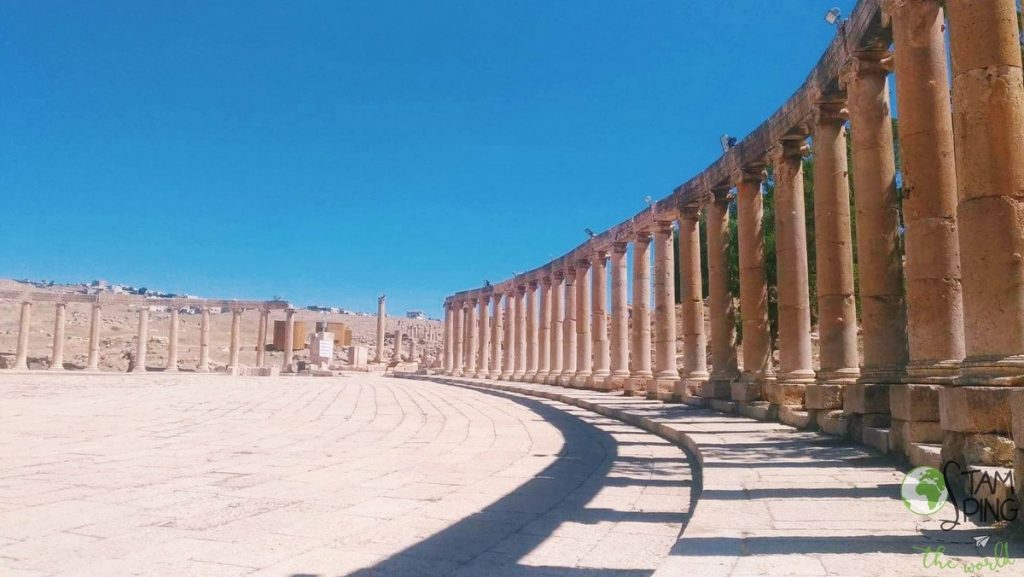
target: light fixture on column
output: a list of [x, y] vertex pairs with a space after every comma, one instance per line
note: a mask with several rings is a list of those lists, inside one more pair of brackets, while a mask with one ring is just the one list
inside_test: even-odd
[[827, 11], [824, 17], [826, 22], [837, 27], [841, 25], [841, 10], [837, 7], [833, 7]]
[[722, 149], [723, 153], [728, 153], [729, 149], [735, 146], [737, 142], [737, 138], [729, 136], [727, 133], [720, 136], [720, 142]]
[[648, 195], [644, 197], [644, 201], [647, 206], [650, 207], [654, 204], [654, 202], [653, 198], [649, 195]]
[[593, 238], [596, 236], [594, 232], [589, 228], [585, 228], [584, 231], [587, 234], [589, 238]]

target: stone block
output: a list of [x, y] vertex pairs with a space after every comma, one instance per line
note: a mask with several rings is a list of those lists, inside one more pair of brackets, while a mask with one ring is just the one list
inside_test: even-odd
[[1012, 466], [1015, 448], [1013, 441], [1008, 437], [992, 434], [967, 435], [963, 442], [963, 457], [966, 463], [979, 466]]
[[943, 432], [938, 421], [906, 421], [894, 419], [890, 427], [891, 446], [894, 452], [906, 453], [910, 445], [916, 443], [942, 444]]
[[709, 401], [708, 400], [698, 396], [692, 396], [685, 398], [682, 402], [690, 406], [703, 408], [707, 406]]
[[942, 456], [942, 447], [936, 444], [914, 443], [908, 447], [907, 456], [913, 466], [928, 466], [941, 469], [943, 461]]
[[906, 421], [939, 421], [939, 393], [943, 386], [935, 385], [908, 384], [890, 386], [890, 411], [894, 418]]
[[1011, 413], [1013, 438], [1015, 443], [1018, 448], [1024, 449], [1024, 389], [1014, 389], [1010, 395], [1010, 409]]
[[731, 383], [731, 400], [739, 402], [748, 402], [760, 400], [762, 392], [762, 384], [758, 382], [739, 381]]
[[766, 401], [757, 401], [753, 402], [737, 402], [739, 413], [750, 418], [762, 421], [774, 421], [777, 414], [777, 409], [770, 403]]
[[843, 405], [843, 397], [845, 385], [836, 385], [814, 384], [806, 386], [806, 408], [816, 410], [825, 410], [842, 409]]
[[260, 367], [240, 367], [239, 371], [239, 375], [244, 376], [271, 376], [275, 377], [280, 375], [280, 366], [276, 365]]
[[699, 390], [699, 396], [709, 399], [727, 399], [731, 398], [731, 381], [721, 380], [710, 380], [702, 383]]
[[824, 433], [836, 436], [847, 436], [848, 430], [849, 417], [840, 410], [832, 410], [830, 411], [822, 411], [817, 414], [817, 422], [820, 429]]
[[943, 430], [967, 433], [1000, 433], [1009, 434], [1011, 428], [1010, 397], [1014, 389], [1007, 387], [957, 386], [946, 386], [940, 390], [940, 420]]
[[765, 398], [770, 402], [776, 405], [803, 406], [805, 398], [806, 384], [801, 384], [772, 382], [764, 385]]
[[884, 384], [855, 383], [846, 387], [843, 407], [846, 412], [862, 414], [873, 413], [890, 413], [890, 385]]
[[[1024, 503], [1024, 449], [1019, 448], [1015, 450], [1014, 465], [1014, 480], [1018, 502]], [[1020, 518], [1017, 520], [1024, 523], [1024, 512]]]
[[801, 429], [807, 429], [817, 424], [812, 417], [812, 413], [799, 407], [787, 406], [783, 405], [778, 408], [778, 420], [783, 424]]
[[963, 489], [967, 495], [980, 501], [987, 502], [991, 510], [1000, 511], [1000, 505], [1014, 496], [1015, 480], [1013, 467], [973, 466], [974, 474], [956, 476], [963, 481]]
[[884, 454], [890, 454], [890, 430], [885, 428], [863, 427], [861, 440], [864, 444], [874, 448]]
[[711, 399], [709, 402], [712, 408], [717, 411], [725, 413], [734, 414], [737, 412], [737, 403], [722, 399]]

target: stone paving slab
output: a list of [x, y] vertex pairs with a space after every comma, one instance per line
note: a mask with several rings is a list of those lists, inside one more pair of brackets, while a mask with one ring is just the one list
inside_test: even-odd
[[[655, 576], [698, 575], [932, 575], [965, 574], [964, 564], [977, 563], [992, 555], [997, 541], [1008, 542], [1010, 562], [1023, 558], [1024, 542], [1016, 528], [981, 527], [967, 522], [951, 531], [941, 531], [940, 521], [955, 518], [949, 503], [932, 518], [912, 514], [901, 501], [899, 486], [909, 466], [847, 441], [770, 422], [763, 422], [681, 404], [670, 404], [617, 394], [533, 384], [446, 377], [429, 377], [437, 381], [517, 393], [555, 400], [627, 422], [686, 447], [700, 464], [695, 480], [699, 493], [692, 517]], [[973, 575], [1024, 575], [1024, 564], [974, 569]], [[926, 567], [923, 548], [943, 549], [943, 560], [952, 568]], [[992, 535], [987, 548], [976, 548], [973, 536]]]

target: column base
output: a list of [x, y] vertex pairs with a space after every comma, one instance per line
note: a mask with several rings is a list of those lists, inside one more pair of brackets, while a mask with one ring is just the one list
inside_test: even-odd
[[732, 379], [709, 378], [709, 380], [702, 383], [698, 392], [699, 396], [706, 399], [727, 399], [731, 398], [731, 387]]
[[574, 373], [563, 372], [558, 376], [557, 385], [559, 386], [568, 388], [571, 387]]
[[489, 373], [486, 371], [477, 371], [474, 376], [474, 378], [479, 379], [486, 379], [489, 377]]
[[653, 375], [640, 373], [642, 374], [638, 374], [632, 375], [625, 380], [623, 388], [623, 392], [624, 396], [645, 396], [648, 382], [653, 379]]
[[165, 367], [164, 372], [167, 373], [174, 373], [179, 372], [179, 370], [177, 366], [167, 366], [169, 367]]
[[953, 382], [960, 374], [960, 361], [956, 360], [944, 360], [942, 361], [919, 361], [909, 363], [906, 368], [906, 374], [904, 378], [905, 382], [924, 384], [941, 384]]
[[508, 381], [517, 382], [522, 381], [523, 377], [525, 373], [523, 372], [513, 372], [510, 377]]
[[97, 367], [87, 367], [83, 369], [83, 372], [99, 372], [99, 368]]
[[646, 399], [651, 400], [671, 401], [674, 387], [678, 379], [660, 378], [654, 378], [648, 381], [646, 389]]
[[831, 384], [811, 384], [806, 386], [805, 393], [805, 405], [807, 409], [816, 411], [841, 410], [843, 406], [843, 401], [845, 385]]
[[706, 381], [706, 373], [704, 378], [693, 378], [689, 376], [679, 380], [673, 386], [673, 391], [671, 401], [679, 403], [684, 402], [688, 399], [701, 396], [699, 394], [701, 388]]
[[607, 377], [604, 384], [605, 390], [612, 391], [623, 391], [627, 388], [630, 377], [628, 373], [613, 373]]
[[548, 371], [538, 371], [533, 378], [532, 382], [536, 384], [545, 384], [547, 379], [549, 375]]
[[552, 372], [548, 374], [545, 380], [545, 384], [550, 385], [557, 385], [561, 374], [559, 370], [559, 372]]
[[588, 379], [591, 377], [591, 373], [589, 372], [578, 372], [571, 377], [570, 386], [573, 388], [586, 388]]
[[732, 401], [739, 403], [748, 403], [761, 400], [763, 395], [763, 383], [756, 380], [746, 380], [742, 379], [731, 383], [730, 392], [730, 397]]
[[767, 401], [777, 406], [790, 406], [803, 407], [805, 403], [807, 383], [800, 383], [776, 381], [771, 383], [766, 383], [763, 390], [764, 395]]
[[827, 385], [845, 385], [855, 383], [858, 379], [860, 375], [859, 368], [844, 368], [833, 370], [821, 370], [817, 372], [816, 379], [816, 384]]
[[60, 366], [56, 365], [52, 365], [47, 369], [50, 371], [54, 371], [58, 372], [63, 371], [65, 370], [63, 366], [61, 364]]
[[1015, 355], [996, 359], [983, 358], [967, 359], [960, 364], [960, 375], [954, 382], [958, 385], [1013, 386], [1024, 386], [1024, 355]]
[[534, 382], [533, 380], [537, 374], [536, 371], [527, 371], [521, 376], [520, 381], [523, 382]]
[[512, 376], [512, 372], [510, 371], [505, 371], [503, 370], [497, 378], [498, 378], [498, 380], [506, 381], [510, 381]]
[[[197, 374], [198, 373], [208, 373], [210, 372], [210, 368], [208, 366], [204, 367], [201, 366], [196, 369]], [[282, 372], [287, 372], [286, 370], [282, 369]]]
[[902, 367], [869, 367], [865, 366], [860, 369], [860, 375], [857, 382], [875, 384], [891, 384], [903, 382], [906, 375], [906, 370]]
[[136, 367], [130, 372], [133, 373], [146, 373], [147, 371], [148, 370], [144, 367]]
[[607, 386], [607, 380], [611, 377], [610, 372], [600, 371], [592, 374], [587, 380], [586, 386], [589, 388], [602, 391], [610, 390]]
[[945, 386], [939, 390], [940, 423], [944, 434], [942, 453], [942, 461], [956, 461], [964, 467], [973, 466], [1012, 466], [1012, 449], [1015, 437], [1018, 442], [1024, 441], [1024, 431], [1012, 426], [1015, 417], [1020, 423], [1024, 402], [1019, 389], [1002, 386]]

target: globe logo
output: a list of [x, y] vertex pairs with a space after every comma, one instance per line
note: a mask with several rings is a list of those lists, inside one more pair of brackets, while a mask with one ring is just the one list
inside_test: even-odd
[[948, 499], [948, 492], [943, 475], [939, 470], [932, 467], [922, 466], [914, 469], [907, 473], [901, 485], [901, 496], [904, 504], [912, 512], [919, 515], [931, 515], [939, 511]]

